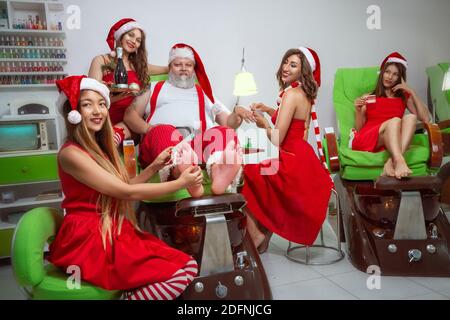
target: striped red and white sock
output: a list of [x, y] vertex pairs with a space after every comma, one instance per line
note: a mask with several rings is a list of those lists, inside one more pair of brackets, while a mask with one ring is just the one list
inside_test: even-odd
[[192, 282], [198, 271], [198, 266], [195, 260], [192, 259], [182, 268], [175, 272], [169, 280], [165, 281], [146, 285], [126, 293], [126, 300], [171, 300], [175, 299], [182, 294], [189, 284]]
[[120, 145], [123, 141], [125, 137], [124, 129], [119, 127], [113, 127], [114, 133], [113, 137], [114, 141], [117, 146], [121, 146]]

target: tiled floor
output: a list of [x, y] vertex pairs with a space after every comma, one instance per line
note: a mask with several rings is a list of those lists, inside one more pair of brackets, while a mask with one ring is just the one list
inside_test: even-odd
[[[301, 300], [323, 300], [327, 299], [340, 300], [374, 299], [443, 300], [450, 300], [450, 278], [426, 278], [404, 277], [381, 277], [379, 289], [368, 289], [367, 282], [370, 275], [362, 272], [352, 266], [347, 257], [336, 263], [324, 266], [308, 266], [290, 261], [284, 256], [289, 242], [274, 235], [270, 244], [268, 251], [261, 256], [271, 287], [274, 299]], [[26, 299], [17, 285], [13, 277], [11, 266], [0, 266], [0, 300], [7, 299]], [[324, 234], [325, 243], [335, 240], [331, 225], [326, 226]]]

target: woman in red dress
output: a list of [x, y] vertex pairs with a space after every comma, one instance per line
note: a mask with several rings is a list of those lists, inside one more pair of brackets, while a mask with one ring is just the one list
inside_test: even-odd
[[[164, 74], [168, 72], [168, 67], [151, 65], [147, 63], [146, 37], [145, 33], [140, 25], [133, 19], [126, 18], [120, 20], [112, 26], [106, 39], [109, 46], [112, 51], [108, 54], [96, 56], [92, 61], [89, 71], [89, 77], [96, 79], [110, 85], [114, 82], [114, 71], [117, 63], [115, 47], [123, 47], [123, 61], [128, 74], [128, 84], [136, 83], [143, 93], [149, 84], [149, 75]], [[131, 132], [123, 121], [125, 111], [130, 106], [134, 99], [133, 93], [128, 92], [126, 93], [116, 94], [111, 97], [110, 119], [114, 127], [116, 144], [119, 145], [124, 139], [128, 139], [132, 136]]]
[[171, 150], [166, 149], [137, 177], [130, 180], [121, 162], [113, 141], [113, 130], [108, 115], [108, 108], [110, 104], [108, 87], [96, 80], [82, 76], [72, 76], [56, 82], [60, 93], [58, 103], [65, 117], [68, 136], [67, 141], [61, 148], [58, 154], [58, 169], [63, 192], [65, 196], [62, 205], [66, 213], [62, 225], [50, 247], [49, 261], [58, 267], [65, 268], [75, 265], [80, 268], [82, 279], [100, 287], [111, 290], [125, 290], [127, 299], [174, 299], [181, 294], [197, 273], [197, 264], [193, 258], [169, 246], [152, 235], [139, 230], [130, 201], [153, 198], [185, 187], [202, 184], [202, 174], [199, 168], [193, 166], [185, 170], [178, 180], [157, 184], [145, 183], [155, 172], [167, 164]]
[[[406, 83], [406, 76], [407, 60], [399, 53], [393, 52], [382, 61], [380, 73], [375, 90], [356, 99], [354, 103], [356, 108], [355, 119], [355, 128], [351, 131], [349, 145], [353, 150], [375, 152], [387, 149], [391, 156], [385, 164], [382, 175], [395, 177], [399, 179], [409, 176], [412, 172], [407, 165], [403, 156], [409, 145], [415, 131], [417, 119], [424, 122], [429, 123], [428, 109], [415, 92]], [[406, 107], [411, 113], [404, 116]]]
[[[320, 81], [320, 73], [318, 57], [314, 50], [303, 47], [299, 49], [291, 49], [286, 52], [282, 60], [277, 74], [277, 78], [281, 89], [279, 107], [275, 110], [262, 104], [253, 105], [258, 127], [265, 129], [268, 137], [272, 143], [279, 147], [279, 158], [266, 161], [259, 164], [249, 164], [244, 167], [245, 182], [242, 192], [247, 201], [247, 206], [251, 213], [248, 217], [248, 230], [260, 254], [267, 249], [272, 231], [293, 242], [310, 245], [314, 242], [325, 218], [332, 186], [332, 180], [307, 140], [307, 129], [310, 121], [312, 105], [317, 95], [318, 85]], [[267, 112], [276, 127], [272, 128], [261, 112]], [[259, 229], [268, 229], [264, 233]]]

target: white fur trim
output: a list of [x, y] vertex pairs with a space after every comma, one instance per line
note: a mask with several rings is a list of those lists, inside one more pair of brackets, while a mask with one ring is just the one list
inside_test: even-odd
[[76, 110], [71, 110], [73, 111], [70, 111], [67, 117], [69, 122], [76, 125], [77, 124], [81, 122], [82, 118], [80, 113]]
[[169, 59], [168, 63], [170, 64], [174, 59], [179, 58], [187, 58], [195, 62], [194, 54], [193, 53], [191, 49], [187, 47], [183, 47], [181, 48], [172, 48], [170, 51], [169, 55]]
[[399, 58], [393, 57], [387, 59], [386, 63], [399, 63], [405, 66], [406, 69], [408, 66], [407, 62], [404, 60]]
[[316, 63], [314, 58], [309, 49], [305, 47], [299, 47], [298, 49], [305, 55], [309, 63], [312, 70], [312, 72], [314, 72], [316, 68]]
[[109, 90], [107, 86], [94, 79], [90, 78], [83, 78], [81, 81], [80, 87], [80, 91], [83, 90], [92, 90], [98, 92], [105, 100], [108, 108], [110, 107], [110, 103]]
[[119, 40], [122, 35], [134, 29], [139, 29], [143, 30], [142, 26], [138, 23], [134, 21], [129, 21], [131, 22], [126, 23], [119, 28], [114, 34], [114, 38], [116, 41]]
[[160, 182], [164, 182], [168, 181], [168, 177], [169, 179], [171, 169], [177, 165], [177, 156], [178, 152], [176, 148], [174, 148], [172, 149], [171, 160], [171, 164], [164, 167], [158, 172], [160, 177]]
[[231, 193], [237, 193], [237, 187], [239, 186], [243, 170], [243, 167], [241, 166], [238, 172], [232, 182], [227, 188], [226, 192]]
[[350, 131], [349, 137], [349, 141], [348, 146], [351, 150], [352, 149], [352, 145], [356, 131], [356, 129], [352, 128]]
[[[212, 178], [211, 171], [211, 166], [216, 163], [221, 163], [222, 161], [223, 155], [223, 151], [215, 151], [209, 158], [207, 162], [206, 167], [207, 173], [210, 178]], [[238, 185], [239, 185], [243, 170], [242, 166], [241, 166], [238, 172], [233, 180], [226, 190], [227, 193], [236, 193]]]

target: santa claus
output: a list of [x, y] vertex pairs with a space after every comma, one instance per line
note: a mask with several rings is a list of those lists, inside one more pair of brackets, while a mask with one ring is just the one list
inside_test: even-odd
[[[171, 49], [169, 55], [169, 80], [152, 84], [150, 92], [136, 98], [134, 102], [127, 110], [124, 119], [125, 123], [135, 132], [143, 135], [139, 149], [139, 160], [141, 167], [146, 167], [162, 151], [168, 147], [173, 146], [172, 161], [158, 173], [162, 181], [178, 177], [185, 168], [193, 164], [205, 163], [208, 174], [212, 182], [211, 189], [214, 194], [221, 194], [236, 187], [240, 177], [242, 161], [242, 152], [234, 129], [238, 128], [243, 120], [254, 123], [255, 119], [252, 112], [240, 106], [236, 106], [232, 112], [213, 96], [211, 87], [202, 62], [198, 54], [191, 46], [184, 44], [176, 44]], [[188, 189], [191, 196], [198, 197], [203, 195], [203, 186], [197, 186]], [[192, 140], [184, 138], [182, 131], [186, 128], [190, 128]]]

